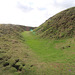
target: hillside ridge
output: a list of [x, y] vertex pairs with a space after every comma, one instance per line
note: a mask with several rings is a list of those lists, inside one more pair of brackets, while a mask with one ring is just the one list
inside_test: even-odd
[[44, 23], [34, 30], [34, 32], [35, 30], [37, 34], [44, 38], [46, 37], [51, 38], [57, 38], [55, 39], [61, 38], [74, 37], [75, 35], [75, 7], [71, 7], [73, 8], [70, 8], [60, 12], [60, 13], [57, 14], [45, 21]]

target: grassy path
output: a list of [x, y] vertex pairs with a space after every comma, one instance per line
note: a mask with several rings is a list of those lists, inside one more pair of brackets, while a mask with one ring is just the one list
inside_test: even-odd
[[66, 40], [57, 40], [59, 41], [55, 40], [51, 40], [47, 39], [49, 40], [45, 39], [41, 39], [36, 36], [36, 33], [34, 36], [34, 34], [30, 32], [26, 32], [26, 31], [22, 33], [23, 36], [25, 40], [25, 42], [32, 50], [34, 52], [39, 56], [41, 61], [48, 62], [46, 61], [51, 62], [60, 62], [65, 63], [66, 62], [70, 62], [73, 60], [68, 60], [68, 58], [72, 57], [70, 56], [75, 57], [73, 56], [72, 55], [67, 57], [67, 54], [64, 53], [68, 51], [69, 53], [69, 48], [67, 48], [64, 52], [64, 50], [60, 48], [62, 48], [64, 43], [66, 43], [66, 45], [70, 45], [64, 41]]
[[3, 35], [5, 36], [0, 37], [0, 75], [7, 75], [5, 74], [10, 75], [75, 75], [75, 53], [74, 55], [75, 51], [75, 39], [68, 39], [67, 41], [62, 39], [63, 40], [55, 40], [45, 39], [41, 39], [36, 36], [36, 34], [34, 34], [31, 32], [26, 31], [22, 33], [23, 39], [22, 37], [20, 38], [16, 38], [15, 36], [10, 38], [11, 37], [8, 37], [12, 35], [7, 36]]
[[[21, 34], [23, 35], [24, 39], [26, 39], [25, 42], [32, 49], [33, 52], [35, 52], [38, 56], [40, 56], [41, 59], [42, 61], [54, 61], [56, 60], [59, 59], [59, 56], [62, 56], [62, 51], [59, 51], [54, 48], [55, 42], [54, 41], [50, 41], [50, 40], [39, 39], [39, 38], [38, 39], [37, 36], [32, 34], [32, 33], [29, 32], [25, 32]], [[56, 56], [58, 56], [56, 57]], [[58, 58], [56, 59], [56, 58]], [[60, 53], [61, 53], [61, 54]], [[58, 54], [58, 55], [57, 54]], [[50, 59], [50, 60], [49, 60]]]
[[[25, 44], [27, 44], [30, 48], [34, 54], [35, 53], [38, 57], [39, 55], [39, 61], [41, 61], [41, 63], [45, 63], [42, 65], [45, 67], [39, 67], [42, 68], [38, 70], [41, 70], [40, 74], [42, 71], [46, 73], [44, 74], [51, 75], [75, 75], [75, 66], [74, 68], [75, 64], [74, 62], [75, 60], [75, 55], [71, 53], [73, 52], [74, 54], [75, 50], [74, 52], [75, 47], [75, 43], [74, 39], [72, 39], [64, 40], [66, 39], [62, 40], [64, 39], [60, 40], [53, 40], [45, 39], [41, 39], [36, 36], [36, 33], [35, 35], [31, 32], [26, 31], [22, 33], [22, 35], [25, 40]], [[69, 48], [68, 47], [68, 46], [73, 46]], [[71, 42], [73, 44], [70, 44], [70, 40]], [[64, 50], [63, 48], [64, 46]], [[45, 68], [45, 72], [44, 70]]]

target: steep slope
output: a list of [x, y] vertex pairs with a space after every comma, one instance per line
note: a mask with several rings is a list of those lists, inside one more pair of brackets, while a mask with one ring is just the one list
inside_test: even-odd
[[54, 38], [58, 39], [59, 38], [66, 38], [64, 37], [68, 38], [66, 37], [71, 37], [75, 36], [75, 7], [71, 7], [73, 8], [70, 8], [59, 13], [50, 18], [44, 22], [44, 23], [34, 30], [35, 32], [36, 30], [36, 33], [42, 37]]

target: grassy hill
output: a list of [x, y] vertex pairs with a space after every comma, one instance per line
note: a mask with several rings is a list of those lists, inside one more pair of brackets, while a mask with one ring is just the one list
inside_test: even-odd
[[[0, 24], [0, 75], [75, 75], [75, 21], [74, 23], [75, 17], [75, 7], [71, 7], [73, 8], [68, 9], [57, 14], [50, 18], [44, 23], [39, 27], [35, 29], [33, 27], [29, 27], [17, 25], [7, 24], [9, 25]], [[34, 29], [34, 31], [29, 31], [30, 29]], [[42, 38], [39, 38], [40, 37]], [[72, 38], [69, 38], [70, 37]], [[50, 39], [47, 39], [48, 38]], [[61, 39], [62, 38], [64, 39]]]
[[[27, 75], [34, 71], [33, 67], [34, 61], [35, 60], [37, 60], [33, 57], [35, 57], [34, 53], [31, 52], [26, 44], [23, 43], [23, 41], [26, 41], [22, 39], [21, 32], [23, 32], [26, 28], [26, 26], [14, 25], [6, 24], [8, 25], [1, 24], [0, 27], [0, 75], [7, 75], [5, 74], [10, 75], [22, 75], [20, 74], [25, 75], [26, 74]], [[32, 62], [29, 61], [33, 60], [32, 61]]]
[[59, 13], [55, 15], [47, 20], [41, 25], [37, 28], [35, 29], [36, 33], [42, 37], [49, 38], [53, 38], [57, 39], [62, 38], [74, 37], [75, 35], [75, 7], [71, 7], [73, 8], [70, 8], [66, 10], [62, 11]]

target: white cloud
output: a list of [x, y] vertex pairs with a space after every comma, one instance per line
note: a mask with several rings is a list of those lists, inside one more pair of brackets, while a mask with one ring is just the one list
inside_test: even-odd
[[28, 12], [32, 10], [33, 10], [33, 8], [29, 6], [23, 5], [22, 4], [18, 2], [18, 7], [24, 12]]
[[66, 0], [0, 0], [0, 23], [8, 23], [19, 24], [29, 26], [38, 26], [46, 20], [57, 13], [61, 11], [70, 7], [75, 6], [75, 0], [68, 0], [70, 1]]

